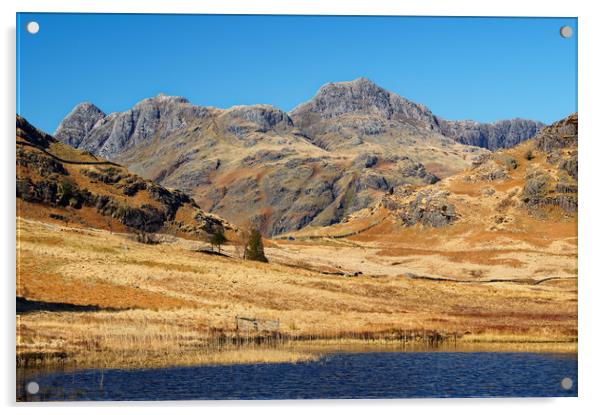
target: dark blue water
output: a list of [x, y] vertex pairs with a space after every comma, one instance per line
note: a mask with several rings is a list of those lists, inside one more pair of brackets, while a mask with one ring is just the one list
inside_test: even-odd
[[[26, 400], [200, 400], [223, 399], [307, 399], [330, 398], [403, 398], [464, 397], [544, 397], [577, 396], [577, 354], [498, 353], [379, 352], [375, 353], [346, 353], [329, 355], [318, 361], [309, 363], [207, 366], [136, 370], [91, 370], [19, 376], [17, 394]], [[32, 379], [40, 384], [40, 393], [28, 396], [22, 386]], [[561, 388], [561, 379], [570, 377], [574, 383], [570, 391]]]

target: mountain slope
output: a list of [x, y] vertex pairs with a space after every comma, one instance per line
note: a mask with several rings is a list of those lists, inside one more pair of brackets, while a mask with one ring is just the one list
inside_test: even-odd
[[[173, 134], [166, 139], [156, 138], [151, 144], [126, 150], [114, 158], [139, 173], [166, 185], [181, 188], [192, 193], [203, 208], [221, 215], [236, 223], [251, 222], [270, 235], [293, 229], [298, 229], [310, 223], [319, 226], [335, 223], [347, 213], [369, 205], [380, 194], [403, 183], [430, 183], [438, 179], [417, 158], [435, 164], [438, 157], [443, 157], [447, 162], [439, 164], [453, 170], [460, 170], [468, 164], [470, 159], [480, 154], [479, 150], [457, 146], [450, 142], [450, 148], [443, 150], [436, 140], [426, 141], [411, 152], [392, 148], [388, 150], [374, 146], [359, 146], [345, 153], [334, 153], [318, 147], [309, 141], [294, 127], [285, 113], [268, 106], [245, 106], [225, 110], [209, 109], [207, 118]], [[422, 151], [423, 157], [415, 156]]]
[[521, 142], [534, 136], [545, 125], [542, 123], [518, 118], [510, 120], [504, 120], [491, 123], [480, 123], [472, 121], [449, 121], [438, 118], [438, 123], [442, 134], [453, 139], [458, 142], [465, 144], [487, 148], [491, 150], [513, 147]]
[[[127, 112], [111, 114], [96, 122], [94, 128], [83, 137], [68, 139], [81, 142], [78, 147], [127, 166], [133, 172], [167, 186], [181, 189], [193, 195], [202, 209], [216, 213], [234, 223], [259, 227], [266, 234], [273, 235], [309, 225], [324, 226], [337, 222], [348, 213], [368, 206], [384, 193], [402, 184], [426, 184], [468, 167], [472, 160], [487, 151], [458, 144], [438, 134], [424, 134], [420, 128], [396, 140], [384, 137], [379, 141], [366, 141], [341, 152], [328, 150], [316, 145], [298, 128], [286, 113], [268, 105], [238, 106], [226, 110], [194, 106], [182, 98], [159, 96], [141, 102]], [[71, 118], [78, 119], [78, 112], [74, 111]]]
[[[56, 133], [63, 141], [77, 143], [80, 148], [127, 166], [133, 172], [167, 186], [181, 189], [193, 195], [203, 209], [220, 215], [235, 223], [259, 227], [265, 234], [274, 235], [308, 226], [324, 226], [339, 222], [345, 215], [371, 205], [383, 194], [405, 184], [428, 184], [463, 170], [488, 150], [458, 143], [458, 128], [454, 140], [442, 135], [440, 120], [425, 107], [388, 92], [366, 79], [361, 78], [356, 81], [325, 85], [311, 101], [298, 107], [289, 114], [268, 105], [237, 106], [227, 110], [193, 105], [184, 98], [161, 95], [141, 101], [128, 111], [111, 114], [101, 118], [86, 105], [74, 108]], [[483, 140], [472, 140], [483, 145]]]
[[[578, 114], [573, 115], [542, 129], [535, 137], [513, 148], [501, 150], [481, 157], [472, 168], [431, 185], [399, 187], [392, 195], [384, 195], [380, 201], [368, 208], [349, 215], [339, 224], [324, 228], [308, 228], [283, 236], [285, 240], [290, 236], [295, 239], [309, 239], [331, 238], [351, 241], [369, 247], [379, 247], [379, 253], [366, 256], [364, 267], [371, 261], [377, 263], [382, 272], [412, 273], [435, 278], [447, 277], [456, 280], [477, 280], [522, 278], [536, 281], [551, 278], [575, 278], [577, 246], [578, 170]], [[408, 261], [394, 260], [400, 266], [384, 266], [390, 257], [404, 256]], [[365, 267], [363, 272], [376, 272]]]
[[167, 189], [130, 173], [124, 167], [73, 148], [38, 130], [18, 115], [16, 119], [17, 167], [17, 186], [18, 216], [99, 228], [123, 231], [168, 232], [192, 238], [203, 238], [219, 230], [235, 230], [232, 226], [220, 218], [203, 212], [190, 197], [181, 192]]

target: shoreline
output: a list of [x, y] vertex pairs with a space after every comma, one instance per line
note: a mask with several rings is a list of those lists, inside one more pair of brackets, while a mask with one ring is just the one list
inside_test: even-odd
[[320, 360], [327, 355], [345, 353], [547, 353], [578, 354], [578, 342], [569, 340], [563, 341], [556, 340], [510, 341], [492, 341], [473, 339], [467, 341], [447, 342], [434, 346], [418, 342], [404, 343], [382, 340], [369, 341], [354, 339], [340, 339], [336, 340], [308, 340], [288, 343], [280, 345], [253, 345], [231, 346], [213, 349], [204, 348], [194, 351], [184, 351], [169, 353], [131, 353], [132, 350], [119, 353], [103, 351], [85, 353], [43, 352], [26, 352], [16, 353], [16, 371], [39, 370], [62, 370], [113, 369], [134, 370], [173, 367], [261, 364], [300, 363]]

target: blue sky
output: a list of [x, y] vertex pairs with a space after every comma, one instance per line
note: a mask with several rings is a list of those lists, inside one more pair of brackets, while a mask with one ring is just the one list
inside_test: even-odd
[[[25, 13], [17, 16], [17, 112], [44, 131], [53, 132], [62, 118], [79, 102], [90, 101], [107, 113], [126, 110], [140, 100], [161, 93], [185, 96], [194, 104], [227, 108], [233, 105], [262, 103], [271, 104], [287, 111], [312, 97], [324, 83], [351, 80], [363, 75], [385, 88], [427, 106], [436, 114], [449, 119], [471, 119], [482, 121], [519, 117], [551, 122], [577, 110], [577, 38], [564, 39], [558, 34], [561, 25], [570, 25], [577, 31], [577, 20], [573, 18], [453, 18], [391, 17], [163, 15], [58, 14]], [[35, 36], [26, 32], [25, 26], [31, 19], [40, 23], [40, 30]]]

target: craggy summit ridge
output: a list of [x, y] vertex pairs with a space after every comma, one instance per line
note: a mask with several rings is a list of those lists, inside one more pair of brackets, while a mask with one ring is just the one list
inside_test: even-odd
[[[426, 106], [415, 103], [382, 88], [365, 78], [360, 78], [350, 82], [332, 83], [323, 86], [311, 100], [292, 110], [290, 114], [296, 125], [320, 142], [321, 137], [333, 132], [341, 132], [342, 128], [348, 127], [366, 135], [378, 135], [390, 130], [397, 132], [418, 129], [439, 133], [460, 143], [486, 148], [490, 150], [511, 147], [533, 136], [544, 125], [538, 122], [520, 119], [504, 120], [493, 123], [480, 123], [472, 121], [448, 121], [434, 115]], [[328, 146], [332, 139], [322, 145]]]
[[366, 78], [360, 78], [350, 82], [330, 83], [322, 86], [311, 100], [293, 109], [290, 114], [300, 128], [304, 128], [304, 115], [310, 113], [318, 114], [321, 119], [331, 119], [347, 114], [370, 115], [389, 120], [398, 120], [420, 124], [424, 127], [431, 129], [437, 124], [436, 119], [427, 107], [412, 102], [398, 95], [385, 90]]
[[486, 148], [493, 150], [512, 147], [520, 143], [526, 139], [534, 136], [544, 125], [543, 123], [517, 118], [516, 119], [499, 121], [492, 123], [480, 123], [468, 120], [464, 121], [450, 121], [438, 119], [440, 130], [442, 134], [455, 140], [461, 143]]
[[[128, 111], [107, 115], [91, 103], [80, 103], [66, 116], [55, 132], [56, 139], [77, 147], [81, 147], [108, 157], [143, 141], [159, 130], [164, 138], [169, 133], [186, 127], [190, 121], [201, 120], [213, 111], [229, 111], [234, 119], [240, 118], [257, 123], [266, 131], [280, 124], [290, 128], [295, 127], [307, 134], [323, 134], [318, 121], [331, 120], [338, 122], [340, 117], [355, 115], [366, 120], [357, 127], [368, 135], [376, 135], [388, 128], [414, 128], [437, 132], [460, 143], [482, 147], [492, 150], [513, 146], [533, 136], [544, 125], [539, 122], [521, 119], [504, 120], [493, 123], [480, 123], [472, 121], [449, 121], [436, 116], [424, 105], [418, 104], [380, 87], [365, 77], [348, 82], [330, 83], [322, 86], [311, 100], [300, 105], [287, 114], [269, 105], [238, 106], [227, 110], [217, 110], [213, 108], [192, 105], [186, 98], [161, 95], [141, 101]], [[383, 122], [379, 123], [374, 120], [402, 123], [402, 126]], [[338, 128], [330, 126], [324, 126], [329, 131]]]

